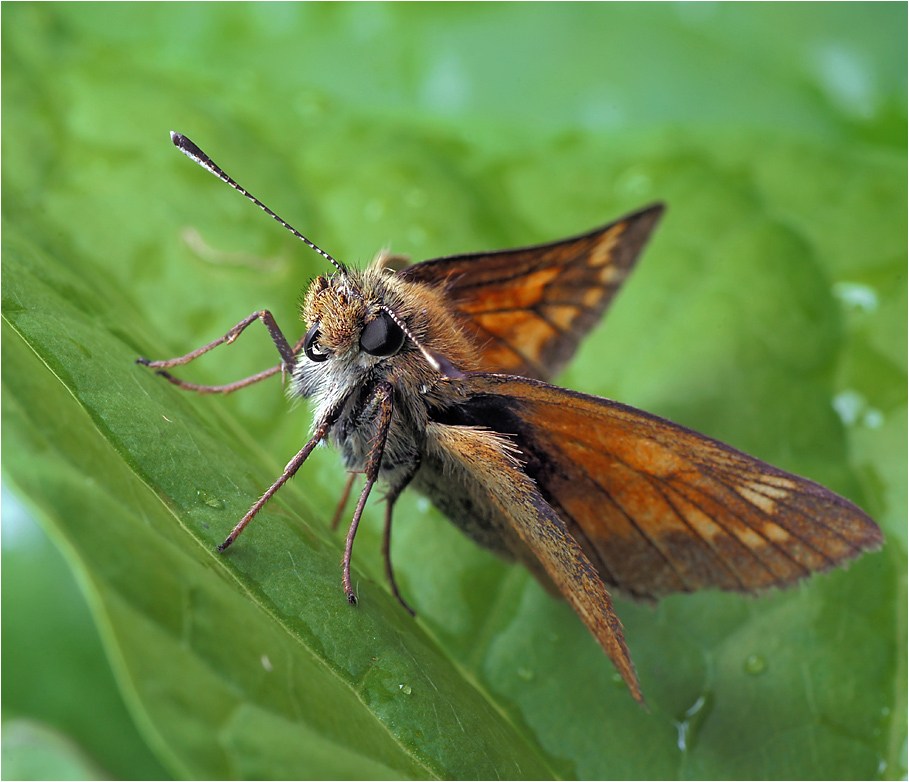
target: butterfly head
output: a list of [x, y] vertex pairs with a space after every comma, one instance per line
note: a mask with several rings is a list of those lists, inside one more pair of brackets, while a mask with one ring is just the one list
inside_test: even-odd
[[404, 346], [407, 339], [406, 326], [386, 301], [390, 294], [380, 274], [354, 271], [316, 278], [310, 286], [303, 303], [302, 315], [308, 329], [304, 342], [304, 355], [309, 361], [319, 363], [335, 358], [369, 368], [384, 360], [396, 355]]
[[398, 387], [429, 389], [441, 378], [456, 378], [475, 366], [474, 350], [462, 333], [439, 291], [424, 284], [411, 282], [388, 269], [372, 266], [365, 270], [351, 270], [314, 279], [304, 299], [301, 313], [307, 329], [296, 371], [297, 391], [306, 397], [323, 392], [339, 393], [378, 378], [390, 380]]

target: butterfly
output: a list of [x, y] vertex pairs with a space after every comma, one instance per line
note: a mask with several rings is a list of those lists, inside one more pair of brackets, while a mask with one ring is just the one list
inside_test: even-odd
[[[881, 546], [882, 534], [875, 522], [854, 504], [814, 482], [783, 471], [695, 431], [621, 403], [561, 388], [547, 382], [567, 364], [584, 336], [598, 323], [631, 270], [664, 210], [655, 204], [583, 235], [532, 247], [445, 257], [404, 267], [399, 257], [382, 254], [365, 270], [349, 269], [298, 232], [240, 186], [184, 135], [171, 133], [173, 143], [190, 158], [243, 194], [335, 266], [335, 273], [313, 279], [302, 305], [306, 334], [291, 346], [267, 309], [253, 313], [219, 339], [184, 356], [164, 361], [138, 360], [181, 388], [209, 393], [234, 391], [280, 372], [289, 378], [291, 394], [313, 400], [314, 422], [310, 439], [218, 548], [223, 552], [323, 440], [334, 444], [349, 472], [366, 476], [346, 539], [341, 581], [349, 603], [358, 602], [349, 575], [355, 534], [372, 487], [380, 480], [388, 487], [383, 548], [391, 590], [408, 610], [395, 581], [389, 558], [393, 508], [402, 491], [410, 485], [425, 495], [470, 538], [504, 558], [521, 562], [551, 593], [565, 597], [613, 662], [636, 701], [644, 698], [609, 589], [647, 600], [711, 587], [748, 594], [790, 585]], [[251, 377], [223, 386], [201, 386], [178, 379], [167, 371], [234, 339], [256, 319], [266, 325], [282, 363]]]

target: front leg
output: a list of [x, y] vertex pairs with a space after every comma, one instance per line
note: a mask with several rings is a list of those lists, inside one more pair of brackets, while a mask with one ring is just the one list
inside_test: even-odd
[[225, 551], [236, 539], [248, 524], [267, 502], [288, 480], [292, 478], [317, 445], [325, 438], [340, 414], [340, 409], [329, 414], [316, 429], [312, 437], [287, 465], [279, 478], [250, 509], [218, 548], [219, 553]]
[[[201, 393], [229, 393], [257, 382], [280, 371], [285, 372], [292, 369], [296, 364], [296, 358], [303, 344], [303, 337], [292, 348], [279, 328], [269, 310], [256, 311], [233, 327], [222, 337], [181, 357], [167, 360], [154, 361], [141, 357], [135, 362], [159, 371], [157, 373], [173, 384], [186, 390], [192, 390]], [[254, 320], [260, 320], [266, 327], [282, 359], [282, 364], [231, 384], [216, 386], [199, 385], [180, 380], [166, 372], [166, 369], [186, 364], [210, 351], [221, 344], [232, 343]]]

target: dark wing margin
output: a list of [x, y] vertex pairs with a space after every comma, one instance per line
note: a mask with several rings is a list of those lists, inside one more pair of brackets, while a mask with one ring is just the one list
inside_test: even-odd
[[818, 484], [776, 468], [709, 437], [628, 406], [522, 378], [500, 375], [476, 374], [455, 383], [461, 396], [457, 406], [432, 413], [435, 419], [451, 425], [481, 426], [508, 436], [521, 452], [525, 471], [608, 584], [645, 600], [711, 587], [747, 593], [795, 583], [813, 572], [826, 571], [882, 544], [879, 526], [854, 504]]
[[631, 270], [665, 207], [657, 203], [586, 234], [546, 244], [509, 250], [445, 257], [416, 264], [398, 273], [405, 279], [441, 287], [466, 333], [472, 337], [481, 352], [481, 369], [546, 380], [560, 371], [574, 354], [580, 341], [600, 319]]

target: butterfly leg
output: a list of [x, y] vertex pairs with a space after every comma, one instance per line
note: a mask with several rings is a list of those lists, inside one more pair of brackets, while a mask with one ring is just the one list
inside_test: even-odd
[[318, 444], [327, 434], [340, 413], [336, 412], [327, 417], [323, 421], [316, 429], [312, 437], [287, 465], [279, 478], [250, 509], [218, 548], [219, 553], [225, 551], [236, 539], [248, 524], [267, 502], [288, 480], [294, 476], [300, 467]]
[[386, 575], [391, 587], [392, 592], [399, 602], [412, 616], [416, 616], [414, 609], [402, 598], [394, 576], [391, 560], [391, 536], [393, 508], [397, 499], [413, 478], [420, 466], [420, 462], [418, 458], [412, 464], [402, 480], [398, 482], [394, 488], [390, 490], [386, 498], [386, 509], [382, 551], [385, 563]]
[[[295, 365], [297, 355], [303, 345], [303, 336], [292, 348], [278, 327], [271, 313], [267, 309], [252, 314], [232, 328], [222, 337], [184, 356], [168, 360], [152, 361], [141, 356], [136, 363], [158, 370], [157, 373], [173, 384], [185, 390], [190, 390], [202, 393], [230, 393], [260, 381], [279, 372], [284, 372]], [[245, 328], [257, 319], [263, 322], [282, 358], [282, 364], [233, 383], [215, 386], [201, 385], [183, 381], [171, 375], [166, 369], [186, 364], [222, 344], [233, 342]]]
[[229, 384], [219, 385], [202, 385], [180, 380], [164, 370], [159, 370], [155, 372], [172, 384], [184, 390], [210, 394], [215, 393], [227, 394], [254, 384], [279, 372], [283, 366], [278, 365], [260, 373]]
[[333, 531], [337, 529], [344, 511], [358, 473], [352, 472], [349, 475], [330, 524], [330, 529]]
[[344, 555], [342, 562], [342, 582], [348, 602], [356, 606], [357, 598], [352, 586], [350, 572], [353, 544], [357, 529], [369, 494], [378, 477], [387, 436], [393, 413], [393, 391], [390, 383], [383, 381], [375, 386], [363, 407], [376, 409], [378, 423], [374, 440], [366, 464], [366, 482], [362, 491], [347, 535]]

